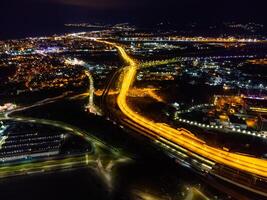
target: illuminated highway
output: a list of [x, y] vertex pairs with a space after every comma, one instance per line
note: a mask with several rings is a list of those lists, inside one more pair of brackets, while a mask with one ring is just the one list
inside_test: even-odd
[[235, 153], [231, 153], [227, 151], [217, 148], [209, 146], [203, 141], [199, 139], [187, 130], [183, 129], [175, 130], [177, 129], [172, 128], [165, 124], [156, 123], [140, 115], [130, 108], [127, 104], [126, 98], [129, 90], [131, 86], [135, 79], [136, 73], [138, 68], [138, 64], [134, 60], [130, 58], [122, 47], [114, 43], [93, 39], [96, 41], [104, 43], [112, 46], [116, 48], [122, 57], [128, 65], [124, 70], [123, 78], [120, 89], [120, 92], [117, 99], [117, 103], [122, 113], [135, 123], [139, 127], [143, 127], [143, 129], [148, 130], [149, 136], [153, 136], [155, 138], [163, 138], [168, 140], [177, 145], [186, 149], [191, 152], [195, 153], [200, 156], [208, 160], [233, 168], [264, 177], [267, 177], [267, 161], [260, 159]]

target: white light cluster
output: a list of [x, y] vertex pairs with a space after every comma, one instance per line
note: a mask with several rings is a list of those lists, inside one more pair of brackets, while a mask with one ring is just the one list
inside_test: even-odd
[[[202, 128], [210, 129], [225, 130], [225, 129], [221, 124], [220, 126], [216, 125], [210, 125], [197, 122], [184, 119], [176, 117], [175, 119], [179, 121], [180, 122], [196, 126]], [[255, 137], [266, 138], [267, 136], [263, 134], [261, 134], [257, 132], [248, 131], [243, 129], [231, 128], [233, 129], [228, 129], [232, 132], [237, 133], [241, 133], [243, 134], [255, 136]]]

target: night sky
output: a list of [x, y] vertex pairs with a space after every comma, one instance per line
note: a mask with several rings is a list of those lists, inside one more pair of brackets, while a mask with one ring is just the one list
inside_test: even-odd
[[8, 38], [42, 34], [56, 32], [60, 32], [64, 23], [91, 22], [103, 22], [107, 23], [128, 22], [132, 22], [138, 24], [148, 24], [169, 21], [173, 23], [180, 24], [195, 22], [210, 24], [215, 23], [220, 23], [224, 21], [251, 22], [257, 22], [265, 24], [267, 20], [266, 7], [264, 0], [212, 0], [124, 0], [1, 0], [0, 5], [0, 38]]

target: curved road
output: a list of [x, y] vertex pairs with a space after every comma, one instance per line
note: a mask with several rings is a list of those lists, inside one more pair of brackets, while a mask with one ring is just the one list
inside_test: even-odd
[[182, 147], [203, 157], [207, 159], [215, 162], [221, 164], [240, 170], [267, 178], [267, 160], [242, 155], [235, 153], [231, 153], [227, 151], [209, 146], [203, 141], [194, 136], [193, 134], [188, 131], [183, 129], [177, 130], [168, 126], [169, 125], [156, 123], [144, 117], [137, 113], [128, 106], [126, 100], [127, 94], [133, 82], [134, 82], [138, 67], [138, 64], [131, 58], [127, 54], [123, 47], [111, 42], [101, 40], [93, 38], [88, 38], [114, 47], [117, 49], [121, 56], [128, 65], [124, 70], [123, 78], [120, 89], [120, 92], [117, 99], [117, 103], [119, 107], [123, 114], [139, 126], [143, 127], [156, 134], [152, 134], [155, 136], [164, 138], [172, 142], [177, 145]]

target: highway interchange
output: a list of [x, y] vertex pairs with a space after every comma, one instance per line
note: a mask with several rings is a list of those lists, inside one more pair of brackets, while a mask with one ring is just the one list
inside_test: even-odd
[[[258, 179], [267, 179], [267, 162], [266, 160], [236, 153], [229, 152], [226, 150], [209, 146], [203, 141], [187, 130], [183, 129], [176, 130], [168, 125], [167, 124], [157, 123], [141, 115], [130, 108], [127, 103], [127, 94], [131, 86], [135, 80], [135, 77], [139, 66], [137, 62], [128, 55], [123, 47], [115, 43], [94, 38], [87, 38], [115, 47], [127, 65], [126, 66], [123, 71], [123, 77], [119, 94], [117, 98], [117, 103], [119, 108], [126, 118], [122, 120], [126, 121], [131, 128], [132, 126], [134, 130], [147, 136], [155, 141], [162, 143], [167, 147], [170, 145], [176, 149], [181, 149], [193, 158], [200, 160], [204, 165], [208, 163], [210, 164], [207, 171], [212, 170], [212, 166], [216, 164], [228, 167], [237, 171], [244, 172], [256, 177], [261, 177]], [[258, 192], [263, 195], [267, 196], [266, 192]], [[255, 192], [252, 188], [251, 190]]]
[[[76, 37], [95, 41], [116, 48], [120, 56], [125, 61], [125, 66], [117, 72], [121, 72], [121, 79], [119, 83], [119, 90], [117, 98], [117, 105], [122, 114], [120, 121], [122, 125], [131, 129], [149, 138], [163, 149], [167, 153], [172, 152], [174, 156], [177, 160], [181, 158], [190, 159], [198, 165], [201, 170], [206, 173], [212, 173], [216, 176], [247, 189], [267, 197], [267, 193], [256, 189], [250, 188], [239, 183], [235, 183], [222, 175], [214, 173], [214, 167], [220, 165], [235, 170], [236, 174], [243, 173], [248, 174], [257, 179], [266, 181], [267, 177], [267, 160], [246, 155], [230, 152], [224, 149], [213, 147], [206, 144], [206, 142], [198, 138], [192, 133], [185, 129], [176, 129], [164, 123], [159, 123], [147, 118], [134, 110], [128, 105], [127, 100], [128, 93], [136, 78], [138, 70], [142, 65], [129, 56], [123, 46], [100, 38], [87, 37], [82, 34], [70, 34], [69, 37]], [[84, 139], [92, 144], [94, 148], [93, 154], [77, 155], [70, 157], [52, 160], [51, 161], [45, 160], [41, 162], [30, 162], [19, 165], [9, 166], [3, 166], [0, 170], [0, 177], [23, 174], [36, 171], [40, 172], [58, 169], [71, 168], [75, 166], [87, 165], [92, 164], [98, 167], [108, 182], [110, 182], [110, 173], [107, 173], [99, 159], [99, 151], [107, 146], [100, 141], [75, 127], [60, 122], [42, 119], [9, 116], [14, 112], [19, 111], [52, 102], [64, 97], [65, 95], [54, 98], [41, 101], [28, 107], [22, 107], [7, 113], [2, 117], [0, 117], [1, 121], [11, 120], [19, 122], [34, 123], [43, 124], [62, 128], [84, 138]], [[90, 83], [89, 91], [88, 92], [89, 96], [88, 107], [89, 111], [96, 114], [100, 113], [93, 100], [94, 90], [93, 78], [89, 71], [85, 71]], [[117, 162], [124, 162], [126, 158], [121, 159], [116, 150], [109, 147], [112, 155], [106, 159], [111, 159], [111, 165]], [[155, 64], [155, 63], [142, 64], [144, 68]], [[77, 64], [82, 65], [87, 68], [86, 62]], [[75, 61], [73, 64], [76, 65]]]
[[112, 172], [111, 170], [113, 166], [119, 163], [129, 162], [131, 160], [129, 158], [121, 154], [120, 151], [104, 143], [89, 133], [78, 128], [60, 121], [19, 116], [18, 117], [17, 112], [23, 111], [35, 107], [37, 107], [52, 103], [66, 97], [67, 93], [59, 96], [51, 98], [46, 99], [38, 102], [32, 105], [23, 107], [19, 107], [16, 109], [5, 113], [4, 115], [0, 116], [0, 121], [5, 122], [11, 121], [19, 123], [39, 124], [47, 126], [55, 127], [66, 131], [72, 134], [82, 138], [91, 145], [92, 149], [88, 152], [66, 155], [68, 156], [58, 156], [48, 155], [43, 158], [18, 160], [17, 162], [9, 163], [2, 163], [0, 170], [0, 178], [38, 173], [44, 173], [52, 171], [71, 169], [82, 167], [88, 167], [93, 169], [97, 172], [99, 176], [103, 178], [108, 187], [111, 187], [112, 176]]

